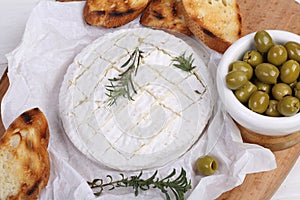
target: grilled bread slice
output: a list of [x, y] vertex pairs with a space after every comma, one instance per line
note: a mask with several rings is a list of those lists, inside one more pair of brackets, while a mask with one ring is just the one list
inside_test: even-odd
[[212, 49], [222, 53], [235, 41], [241, 37], [241, 33], [242, 25], [241, 18], [238, 6], [236, 0], [182, 0], [185, 12], [185, 17], [188, 26], [195, 36], [199, 39], [205, 44]]
[[143, 13], [140, 19], [140, 23], [145, 26], [147, 26], [153, 28], [163, 29], [170, 30], [188, 35], [192, 35], [192, 33], [188, 28], [185, 21], [183, 13], [184, 12], [182, 2], [181, 0], [152, 0], [146, 9]]
[[42, 112], [37, 108], [25, 112], [13, 121], [0, 140], [0, 200], [12, 200], [16, 199], [29, 200], [37, 199], [41, 190], [47, 185], [50, 173], [50, 166], [49, 155], [47, 150], [49, 139], [48, 123]]
[[85, 21], [89, 24], [95, 26], [100, 26], [108, 28], [118, 27], [123, 25], [129, 22], [138, 17], [138, 16], [147, 6], [150, 0], [86, 0], [86, 2], [83, 13]]

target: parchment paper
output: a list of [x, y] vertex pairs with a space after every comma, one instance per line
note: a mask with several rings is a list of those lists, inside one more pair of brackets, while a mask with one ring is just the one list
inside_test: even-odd
[[[74, 58], [84, 47], [103, 34], [124, 28], [140, 27], [139, 19], [117, 29], [106, 29], [87, 25], [83, 20], [82, 13], [84, 2], [71, 2], [65, 3], [43, 0], [33, 10], [28, 20], [22, 41], [16, 49], [7, 55], [8, 63], [8, 74], [10, 85], [1, 105], [3, 121], [6, 128], [18, 116], [23, 112], [34, 107], [39, 107], [46, 115], [50, 130], [50, 140], [49, 149], [51, 164], [51, 170], [50, 179], [47, 186], [41, 193], [39, 199], [73, 199], [83, 200], [96, 198], [86, 182], [96, 178], [105, 178], [109, 174], [118, 179], [120, 173], [129, 176], [138, 174], [139, 172], [119, 172], [108, 168], [87, 158], [76, 149], [65, 134], [59, 114], [58, 101], [59, 90], [65, 73]], [[276, 167], [275, 158], [271, 151], [257, 145], [243, 143], [238, 129], [217, 101], [213, 117], [214, 125], [203, 136], [182, 158], [158, 169], [160, 177], [166, 176], [174, 167], [179, 174], [181, 166], [188, 172], [187, 176], [191, 179], [193, 189], [186, 194], [186, 199], [215, 199], [224, 192], [229, 190], [242, 183], [246, 174], [270, 170]], [[164, 199], [164, 195], [154, 189], [144, 192], [140, 192], [139, 196], [135, 197], [131, 188], [110, 190], [105, 190], [98, 199]], [[219, 162], [219, 169], [214, 175], [205, 177], [195, 173], [193, 169], [195, 160], [206, 154], [214, 156]], [[213, 77], [221, 55], [206, 48], [209, 62], [208, 66]], [[152, 174], [156, 169], [144, 170], [145, 179]], [[205, 47], [199, 42], [199, 46]]]

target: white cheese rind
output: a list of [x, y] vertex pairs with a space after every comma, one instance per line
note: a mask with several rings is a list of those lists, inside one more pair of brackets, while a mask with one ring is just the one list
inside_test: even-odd
[[[208, 84], [209, 74], [205, 65], [189, 45], [182, 40], [165, 32], [143, 28], [117, 31], [106, 35], [96, 40], [77, 55], [67, 72], [60, 93], [60, 109], [63, 125], [67, 135], [77, 148], [89, 157], [111, 168], [122, 170], [133, 170], [160, 167], [182, 156], [199, 138], [211, 114], [212, 108], [212, 102]], [[119, 98], [116, 105], [109, 106], [105, 86], [109, 84], [109, 79], [117, 76], [123, 70], [119, 67], [125, 62], [136, 47], [144, 52], [144, 57], [136, 75], [133, 79], [137, 94], [133, 95], [134, 102], [124, 98]], [[198, 65], [192, 73], [183, 71], [173, 66], [173, 58], [185, 52], [187, 56], [193, 53], [194, 63]]]

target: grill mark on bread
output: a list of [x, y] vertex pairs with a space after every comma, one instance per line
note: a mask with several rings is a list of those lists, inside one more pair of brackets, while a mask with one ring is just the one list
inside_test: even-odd
[[165, 17], [160, 13], [154, 10], [153, 13], [154, 17], [160, 20], [163, 20]]
[[207, 35], [212, 38], [216, 38], [217, 36], [210, 31], [204, 28], [202, 28], [203, 32]]
[[114, 17], [122, 17], [129, 14], [133, 13], [136, 11], [133, 9], [129, 9], [123, 12], [117, 11], [112, 11], [110, 14], [109, 12], [109, 16]]
[[41, 179], [37, 180], [39, 181], [36, 181], [32, 188], [29, 189], [26, 194], [29, 196], [35, 193], [35, 190], [36, 192], [39, 188], [40, 182], [41, 184]]
[[[242, 18], [239, 12], [237, 16], [240, 26], [241, 25], [242, 27]], [[241, 37], [242, 35], [242, 28], [240, 28], [238, 32], [238, 36]], [[238, 11], [239, 9], [239, 7], [237, 6]]]
[[106, 12], [104, 11], [93, 11], [93, 13], [94, 13], [98, 16], [105, 15]]
[[28, 114], [30, 113], [24, 112], [26, 113], [21, 114], [21, 116], [23, 120], [26, 124], [31, 124], [32, 122], [32, 117]]
[[176, 17], [178, 13], [177, 11], [176, 4], [172, 4], [172, 13], [174, 17]]

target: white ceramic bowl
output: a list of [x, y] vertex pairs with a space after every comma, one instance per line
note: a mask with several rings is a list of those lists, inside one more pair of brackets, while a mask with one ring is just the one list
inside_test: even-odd
[[[243, 56], [246, 51], [251, 49], [255, 49], [254, 44], [254, 37], [255, 33], [252, 33], [243, 37], [238, 40], [228, 48], [222, 57], [218, 67], [217, 74], [217, 87], [219, 96], [226, 110], [231, 116], [234, 120], [242, 126], [250, 130], [260, 134], [274, 136], [286, 135], [300, 130], [300, 113], [290, 117], [270, 117], [259, 114], [252, 111], [238, 101], [234, 94], [231, 90], [227, 88], [226, 83], [225, 77], [228, 72], [228, 68], [230, 64], [234, 61], [242, 59]], [[283, 44], [288, 41], [293, 41], [300, 42], [300, 36], [289, 32], [277, 30], [266, 30], [272, 37], [275, 44]]]

